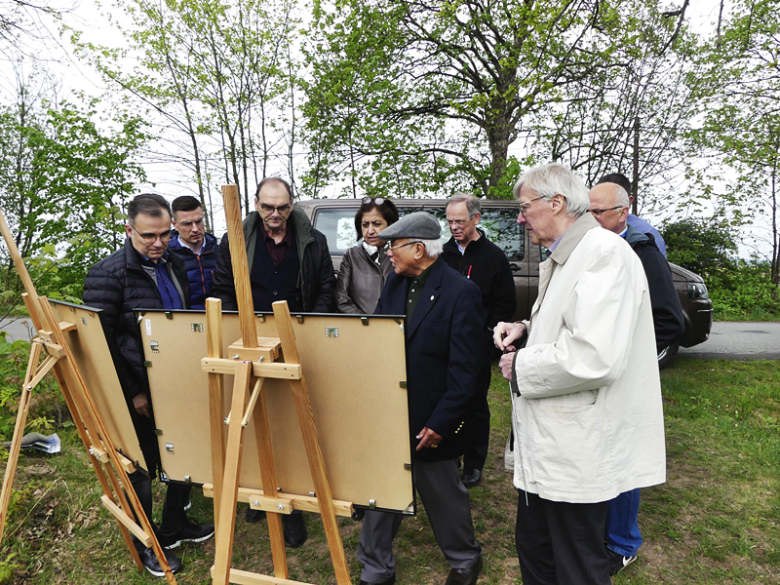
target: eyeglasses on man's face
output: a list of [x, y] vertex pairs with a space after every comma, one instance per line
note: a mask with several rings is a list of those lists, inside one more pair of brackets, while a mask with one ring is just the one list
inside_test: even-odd
[[420, 241], [411, 241], [406, 243], [388, 247], [388, 251], [393, 251], [397, 249], [416, 244], [423, 243]]
[[464, 226], [472, 220], [469, 220], [458, 219], [456, 220], [449, 220], [448, 218], [447, 223], [449, 227], [455, 226], [460, 227]]
[[521, 215], [525, 215], [526, 212], [531, 203], [540, 199], [544, 199], [545, 198], [541, 196], [519, 204], [519, 211]]
[[131, 227], [136, 234], [146, 243], [152, 243], [158, 239], [162, 242], [168, 241], [171, 236], [171, 230], [165, 231], [159, 234], [151, 233], [142, 233], [138, 232], [136, 228], [131, 225]]
[[618, 205], [610, 208], [604, 209], [589, 209], [589, 212], [596, 217], [599, 217], [606, 212], [611, 210], [620, 209], [624, 207], [626, 207], [622, 205]]
[[263, 203], [260, 204], [260, 209], [264, 212], [269, 214], [273, 214], [274, 212], [278, 212], [282, 215], [287, 213], [292, 209], [292, 205], [288, 203], [283, 205], [278, 206], [274, 206]]

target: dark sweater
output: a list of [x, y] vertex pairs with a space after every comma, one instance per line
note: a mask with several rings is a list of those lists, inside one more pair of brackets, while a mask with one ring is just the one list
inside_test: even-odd
[[[499, 321], [510, 322], [516, 310], [517, 304], [515, 285], [508, 259], [502, 249], [493, 243], [479, 230], [482, 237], [468, 244], [463, 255], [459, 252], [456, 241], [452, 238], [444, 244], [442, 258], [449, 266], [474, 282], [480, 289], [485, 317], [486, 326], [490, 331]], [[490, 333], [490, 342], [492, 346], [492, 333]]]

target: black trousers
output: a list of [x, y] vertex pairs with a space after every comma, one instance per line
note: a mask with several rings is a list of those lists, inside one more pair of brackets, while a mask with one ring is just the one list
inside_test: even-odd
[[609, 562], [604, 542], [606, 524], [607, 502], [580, 504], [550, 501], [520, 490], [519, 495], [516, 530], [516, 542], [523, 585], [610, 585]]
[[[162, 524], [159, 531], [166, 534], [171, 534], [177, 532], [187, 520], [184, 509], [190, 497], [191, 485], [172, 483], [167, 488], [163, 507]], [[137, 471], [128, 476], [139, 499], [144, 512], [151, 523], [159, 538], [159, 532], [152, 520], [152, 479], [143, 472]], [[146, 547], [133, 535], [133, 542], [139, 552]]]
[[478, 377], [478, 388], [472, 399], [467, 423], [468, 427], [468, 437], [465, 442], [463, 458], [464, 469], [469, 468], [482, 470], [485, 464], [488, 450], [490, 431], [490, 412], [487, 399], [491, 378], [491, 353], [487, 351], [483, 357], [483, 365]]

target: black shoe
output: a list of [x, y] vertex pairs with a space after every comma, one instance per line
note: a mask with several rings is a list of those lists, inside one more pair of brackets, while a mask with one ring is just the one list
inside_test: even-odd
[[383, 581], [376, 583], [370, 583], [365, 581], [361, 579], [359, 585], [392, 585], [394, 584], [396, 580], [396, 576], [392, 575], [391, 577], [384, 581]]
[[262, 510], [255, 509], [248, 507], [245, 513], [245, 519], [247, 522], [254, 523], [258, 522], [265, 518], [266, 512]]
[[637, 559], [637, 555], [626, 557], [619, 553], [607, 548], [607, 552], [610, 564], [610, 576], [614, 576]]
[[451, 569], [446, 582], [445, 585], [475, 585], [483, 567], [483, 563], [481, 555], [470, 569]]
[[[145, 569], [152, 575], [156, 577], [164, 577], [165, 574], [159, 563], [157, 558], [151, 548], [147, 548], [139, 552], [140, 559]], [[180, 559], [176, 556], [164, 550], [165, 558], [171, 570], [174, 574], [180, 571], [183, 565]]]
[[161, 546], [165, 549], [173, 549], [186, 542], [194, 542], [198, 543], [210, 539], [214, 534], [214, 525], [201, 525], [193, 524], [187, 521], [177, 532], [169, 534], [160, 531], [159, 539]]
[[308, 533], [304, 523], [302, 514], [292, 514], [283, 516], [283, 532], [285, 545], [289, 548], [297, 548], [303, 546], [308, 537]]
[[463, 471], [462, 478], [463, 485], [468, 488], [476, 486], [480, 483], [482, 475], [481, 470], [475, 468], [465, 467]]

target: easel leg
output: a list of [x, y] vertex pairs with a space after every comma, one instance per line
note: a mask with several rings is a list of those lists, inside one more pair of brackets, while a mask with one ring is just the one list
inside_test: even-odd
[[36, 368], [41, 354], [41, 344], [34, 344], [29, 358], [27, 372], [19, 401], [17, 416], [3, 483], [2, 492], [0, 496], [0, 543], [2, 541], [12, 490], [21, 449], [21, 444], [28, 415], [32, 391], [32, 387], [29, 383]]
[[243, 430], [242, 420], [249, 393], [252, 369], [251, 363], [244, 362], [236, 365], [227, 446], [224, 477], [222, 484], [222, 497], [218, 503], [220, 524], [215, 536], [216, 552], [213, 579], [213, 585], [228, 585], [232, 561], [233, 542], [242, 450]]
[[[351, 585], [351, 580], [333, 503], [332, 495], [327, 477], [323, 458], [314, 422], [305, 378], [298, 380], [291, 380], [290, 384], [310, 468], [312, 478], [314, 482], [322, 519], [338, 585]], [[289, 309], [286, 302], [275, 302], [273, 306], [277, 330], [282, 346], [285, 362], [299, 363], [300, 361]]]
[[[254, 426], [264, 494], [271, 497], [276, 497], [276, 478], [268, 416], [265, 389], [261, 387], [259, 399], [253, 413]], [[266, 515], [268, 524], [275, 577], [287, 579], [289, 575], [283, 532], [282, 515], [268, 511]]]
[[[221, 502], [222, 484], [225, 462], [225, 450], [223, 414], [223, 400], [224, 396], [223, 381], [223, 376], [219, 374], [208, 374], [209, 386], [210, 414], [211, 446], [212, 462], [213, 502], [215, 533], [219, 532], [219, 502]], [[222, 329], [221, 300], [209, 297], [206, 301], [207, 339], [207, 356], [221, 359], [223, 342]]]

